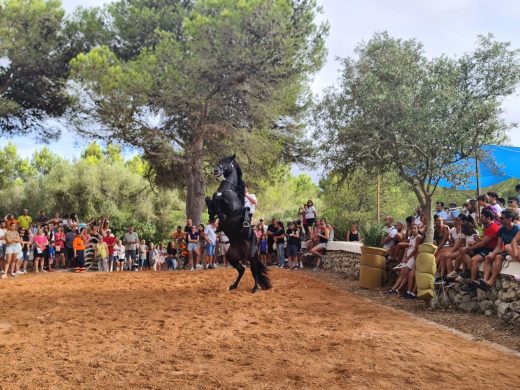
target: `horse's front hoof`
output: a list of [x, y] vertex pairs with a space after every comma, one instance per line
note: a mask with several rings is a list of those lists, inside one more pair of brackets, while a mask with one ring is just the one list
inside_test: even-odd
[[257, 292], [259, 288], [255, 286], [252, 290], [252, 291], [250, 292], [255, 293]]
[[232, 291], [236, 289], [238, 287], [234, 284], [229, 286], [229, 291]]

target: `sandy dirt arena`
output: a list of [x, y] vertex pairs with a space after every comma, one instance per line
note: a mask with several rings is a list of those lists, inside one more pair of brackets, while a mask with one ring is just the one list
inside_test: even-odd
[[520, 387], [520, 358], [478, 342], [468, 340], [400, 312], [345, 292], [308, 272], [271, 270], [274, 290], [251, 295], [252, 279], [248, 270], [238, 290], [232, 293], [226, 291], [237, 273], [231, 269], [188, 272], [85, 274], [59, 273], [27, 276], [1, 281], [0, 344], [0, 389], [114, 389], [133, 388], [156, 389], [389, 389], [394, 388], [503, 389]]

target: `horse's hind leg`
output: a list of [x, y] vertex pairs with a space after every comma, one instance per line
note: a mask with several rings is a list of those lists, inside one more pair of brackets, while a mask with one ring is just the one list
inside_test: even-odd
[[237, 288], [243, 275], [245, 271], [245, 269], [242, 265], [238, 260], [232, 260], [228, 259], [229, 263], [238, 271], [238, 276], [234, 283], [233, 284], [229, 286], [229, 291], [233, 290]]
[[252, 290], [252, 293], [254, 293], [259, 289], [258, 278], [258, 259], [253, 258], [253, 259], [250, 260], [250, 264], [251, 270], [253, 276], [254, 282], [254, 286]]

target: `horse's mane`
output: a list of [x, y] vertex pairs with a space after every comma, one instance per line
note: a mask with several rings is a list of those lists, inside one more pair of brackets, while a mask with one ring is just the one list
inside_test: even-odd
[[237, 191], [240, 201], [241, 199], [242, 204], [244, 204], [245, 198], [245, 185], [243, 180], [242, 179], [242, 171], [240, 167], [236, 161], [235, 160], [237, 175], [238, 180], [237, 187]]
[[245, 198], [245, 184], [243, 180], [242, 179], [242, 171], [239, 165], [235, 159], [234, 156], [229, 156], [221, 160], [222, 162], [229, 163], [234, 162], [235, 167], [237, 175], [237, 182], [238, 180], [236, 187], [237, 194], [242, 204], [244, 204]]

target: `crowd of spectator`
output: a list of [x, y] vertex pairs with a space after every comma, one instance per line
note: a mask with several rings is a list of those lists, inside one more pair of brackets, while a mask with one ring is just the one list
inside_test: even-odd
[[[131, 227], [118, 237], [111, 231], [109, 217], [94, 218], [87, 222], [81, 222], [75, 213], [62, 216], [57, 212], [52, 219], [47, 216], [45, 210], [41, 210], [34, 220], [26, 209], [17, 217], [13, 214], [7, 215], [0, 223], [0, 270], [1, 278], [21, 275], [31, 271], [36, 273], [69, 270], [84, 272], [89, 269], [107, 272], [153, 270], [180, 270], [213, 269], [219, 266], [228, 267], [226, 255], [230, 245], [229, 240], [223, 231], [219, 231], [217, 220], [210, 220], [208, 225], [195, 225], [189, 217], [184, 228], [179, 225], [169, 238], [167, 244], [150, 242], [139, 238], [139, 234]], [[298, 218], [286, 223], [273, 218], [270, 224], [265, 225], [263, 219], [253, 225], [257, 240], [260, 259], [265, 265], [294, 269], [303, 268], [304, 256], [317, 260], [315, 270], [319, 269], [328, 241], [334, 239], [334, 229], [324, 218], [318, 219], [314, 203], [310, 200], [298, 211]], [[250, 199], [257, 198], [250, 194]]]
[[[437, 247], [435, 254], [438, 272], [435, 279], [435, 285], [450, 288], [459, 284], [462, 291], [472, 292], [479, 288], [485, 291], [491, 290], [504, 265], [512, 261], [520, 261], [520, 185], [514, 187], [518, 195], [503, 199], [495, 191], [480, 195], [475, 199], [470, 199], [460, 208], [452, 203], [446, 208], [443, 202], [437, 202], [434, 217], [433, 242]], [[384, 217], [386, 233], [381, 245], [388, 250], [388, 261], [398, 273], [397, 282], [386, 292], [391, 295], [399, 295], [408, 299], [416, 299], [415, 272], [415, 259], [418, 252], [418, 247], [423, 241], [428, 229], [424, 210], [418, 206], [416, 215], [407, 217], [406, 221], [394, 223], [392, 216]], [[479, 266], [483, 262], [481, 277], [479, 277]], [[520, 282], [520, 273], [513, 276]]]

